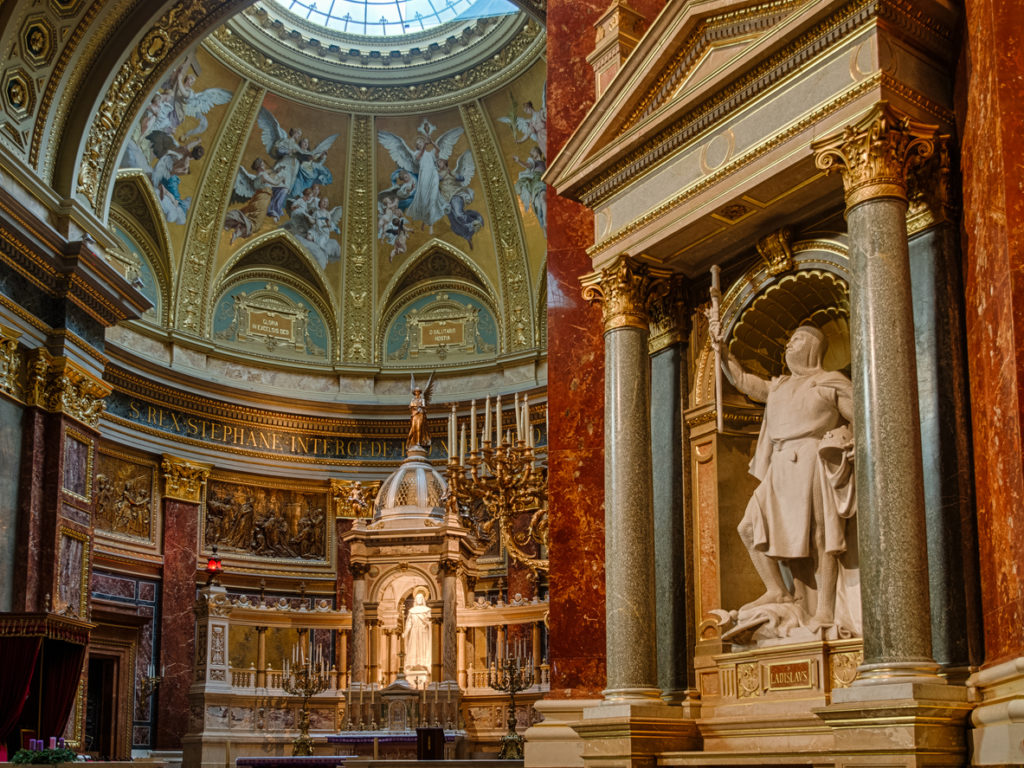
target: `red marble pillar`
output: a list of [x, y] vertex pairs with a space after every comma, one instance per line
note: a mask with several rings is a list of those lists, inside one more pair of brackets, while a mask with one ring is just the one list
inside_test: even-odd
[[982, 608], [986, 667], [1024, 655], [1024, 502], [1024, 291], [1024, 233], [1018, 223], [1024, 219], [1024, 195], [1017, 144], [1024, 129], [1024, 104], [1019, 95], [1024, 63], [1019, 44], [1020, 8], [997, 0], [967, 0], [964, 47], [958, 81], [958, 110], [961, 121], [964, 218], [964, 261], [968, 346], [981, 570]]
[[181, 749], [181, 738], [188, 732], [189, 690], [193, 677], [197, 567], [199, 540], [198, 520], [202, 486], [209, 472], [209, 467], [165, 458], [162, 468], [165, 479], [163, 541], [164, 555], [161, 604], [160, 642], [160, 660], [163, 679], [158, 689], [156, 746], [162, 749]]
[[[549, 662], [551, 670], [551, 698], [598, 698], [605, 685], [603, 450], [603, 389], [604, 361], [601, 312], [583, 302], [578, 278], [592, 269], [586, 250], [593, 241], [593, 215], [588, 209], [562, 198], [548, 188], [548, 394], [549, 422], [548, 445], [551, 565], [550, 572]], [[594, 99], [593, 73], [586, 59], [594, 44], [592, 25], [609, 4], [603, 0], [550, 0], [547, 7], [548, 59], [548, 157], [553, 159], [580, 122]]]

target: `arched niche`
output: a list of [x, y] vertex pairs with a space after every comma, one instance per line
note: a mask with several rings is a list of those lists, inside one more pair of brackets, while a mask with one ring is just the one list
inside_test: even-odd
[[216, 295], [209, 320], [213, 341], [222, 347], [236, 350], [249, 356], [291, 360], [306, 363], [330, 363], [335, 345], [335, 333], [329, 308], [308, 286], [288, 275], [261, 269], [249, 269], [236, 273]]
[[[817, 326], [825, 333], [829, 348], [824, 364], [826, 369], [849, 372], [850, 356], [849, 325], [849, 260], [845, 235], [830, 235], [794, 242], [789, 246], [792, 259], [785, 270], [761, 260], [728, 286], [721, 305], [722, 328], [731, 354], [749, 370], [765, 378], [781, 375], [785, 370], [784, 349], [789, 337], [798, 326], [807, 323]], [[697, 372], [691, 405], [713, 402], [715, 398], [715, 367], [706, 320], [697, 316], [696, 329], [699, 353], [695, 362]]]
[[474, 286], [456, 281], [435, 281], [414, 287], [396, 299], [394, 306], [386, 312], [381, 325], [382, 331], [379, 349], [382, 367], [424, 367], [437, 368], [491, 362], [499, 355], [500, 329], [497, 314], [487, 296]]

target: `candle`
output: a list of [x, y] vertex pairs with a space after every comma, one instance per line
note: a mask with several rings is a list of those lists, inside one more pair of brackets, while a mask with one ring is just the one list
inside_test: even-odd
[[451, 412], [449, 417], [448, 430], [448, 449], [449, 461], [452, 460], [454, 450], [456, 435], [456, 408], [455, 404], [452, 404]]
[[56, 737], [55, 736], [51, 736], [50, 738], [49, 736], [49, 748], [52, 749], [56, 749], [57, 743]]
[[522, 432], [521, 415], [519, 393], [516, 391], [514, 401], [514, 410], [516, 426], [516, 435], [517, 439], [522, 439]]
[[466, 427], [464, 423], [461, 427], [459, 458], [459, 464], [464, 465], [466, 453]]
[[502, 422], [501, 403], [501, 396], [497, 394], [495, 408], [495, 439], [494, 444], [496, 448], [499, 445], [501, 441]]
[[486, 399], [485, 410], [485, 419], [482, 439], [486, 442], [489, 442], [491, 438], [491, 409], [490, 396], [488, 395]]
[[476, 408], [475, 399], [471, 401], [470, 420], [470, 452], [476, 452], [478, 448], [477, 443]]

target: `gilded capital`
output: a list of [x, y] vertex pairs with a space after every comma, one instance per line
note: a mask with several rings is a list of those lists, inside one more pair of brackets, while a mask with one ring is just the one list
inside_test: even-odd
[[164, 479], [164, 498], [173, 499], [196, 504], [200, 502], [203, 487], [212, 469], [212, 465], [189, 461], [172, 456], [166, 455], [162, 459], [161, 469]]
[[843, 177], [847, 209], [867, 200], [883, 197], [907, 199], [908, 173], [933, 154], [937, 137], [938, 126], [919, 123], [885, 103], [881, 102], [859, 122], [848, 126], [841, 132], [814, 142], [811, 147], [815, 154], [816, 166], [828, 173], [838, 169]]
[[96, 428], [105, 406], [106, 397], [112, 392], [112, 388], [96, 376], [63, 357], [54, 357], [43, 348], [37, 348], [28, 361], [28, 378], [26, 398], [28, 404], [51, 412], [62, 413], [92, 428]]
[[668, 282], [668, 288], [661, 296], [650, 301], [648, 307], [650, 337], [648, 341], [648, 350], [652, 354], [670, 346], [684, 341], [689, 330], [689, 319], [685, 291], [685, 281], [680, 275], [674, 275]]
[[18, 379], [22, 364], [22, 360], [18, 350], [18, 340], [21, 334], [13, 329], [0, 325], [0, 392], [10, 395], [15, 396], [18, 390]]
[[648, 331], [650, 319], [649, 304], [659, 299], [669, 290], [671, 271], [651, 266], [629, 257], [622, 257], [615, 265], [580, 277], [584, 300], [602, 305], [605, 332], [624, 327], [631, 327]]

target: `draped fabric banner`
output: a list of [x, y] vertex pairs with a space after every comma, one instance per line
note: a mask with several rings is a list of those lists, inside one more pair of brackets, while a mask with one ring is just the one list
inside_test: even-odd
[[[30, 691], [42, 642], [41, 637], [0, 637], [0, 657], [4, 660], [0, 667], [0, 748], [9, 746], [11, 754], [19, 748], [17, 741], [9, 743], [13, 731], [19, 720]], [[7, 760], [7, 755], [1, 755], [2, 760]]]

